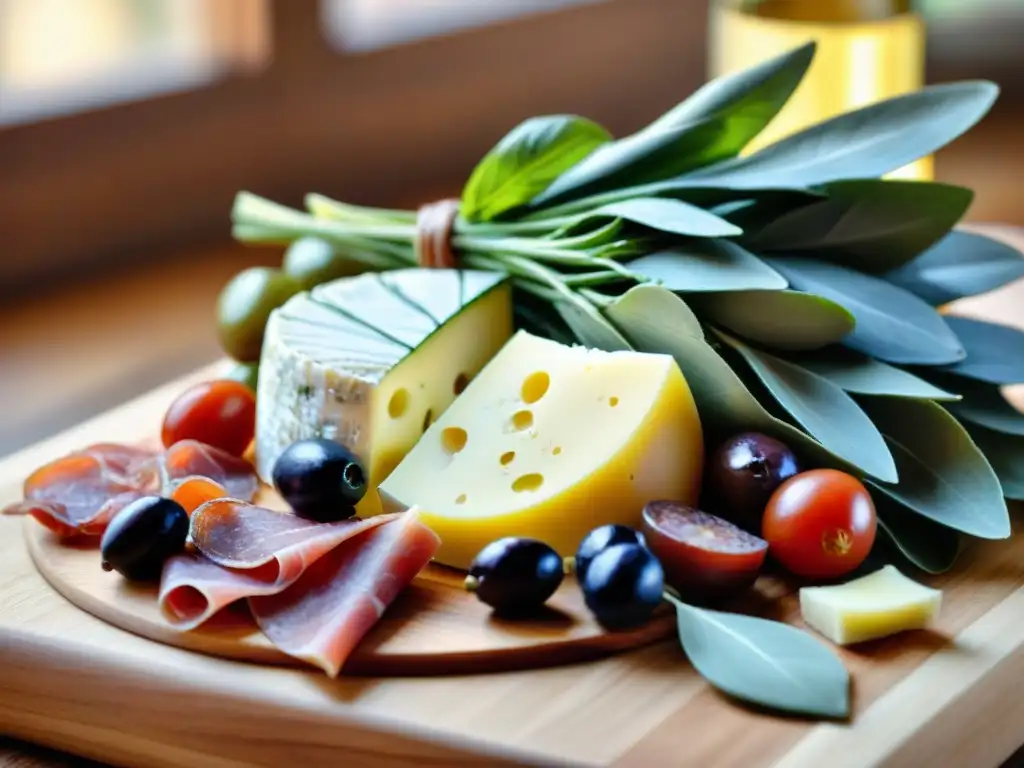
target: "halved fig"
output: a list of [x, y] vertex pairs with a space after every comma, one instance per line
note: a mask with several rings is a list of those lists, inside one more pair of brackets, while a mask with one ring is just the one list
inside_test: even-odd
[[764, 563], [768, 547], [767, 542], [718, 517], [673, 501], [652, 501], [644, 507], [642, 530], [647, 546], [662, 564], [666, 583], [676, 589], [684, 600], [701, 604], [718, 602], [740, 593], [753, 585]]

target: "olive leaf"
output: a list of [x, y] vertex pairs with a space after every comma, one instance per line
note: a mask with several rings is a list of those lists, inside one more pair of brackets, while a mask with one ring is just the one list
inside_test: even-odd
[[777, 290], [773, 291], [741, 291], [712, 293], [693, 298], [694, 305], [712, 321], [750, 340], [782, 350], [805, 350], [816, 349], [841, 340], [854, 329], [855, 321], [853, 315], [840, 305], [825, 298], [801, 291]]
[[861, 405], [885, 437], [899, 472], [900, 483], [895, 485], [868, 480], [876, 489], [918, 513], [940, 524], [980, 538], [995, 539], [1007, 538], [1011, 532], [1008, 512], [999, 480], [984, 455], [964, 428], [943, 408], [934, 402], [909, 399], [871, 398], [861, 400]]
[[858, 352], [840, 347], [834, 347], [798, 357], [793, 360], [802, 367], [832, 382], [848, 392], [864, 395], [903, 397], [947, 401], [954, 401], [960, 398], [959, 394], [941, 388], [902, 369], [881, 362]]
[[976, 233], [953, 231], [915, 259], [884, 275], [888, 281], [913, 293], [934, 306], [938, 306], [961, 298], [987, 292], [1024, 277], [1024, 256], [1014, 248], [997, 240]]
[[942, 370], [958, 375], [994, 384], [1012, 384], [1024, 382], [1024, 331], [998, 324], [964, 317], [946, 316], [945, 321], [959, 339], [966, 351], [964, 359]]
[[631, 349], [630, 344], [609, 321], [604, 318], [597, 309], [581, 296], [574, 301], [561, 300], [555, 301], [555, 308], [566, 324], [573, 332], [579, 342], [585, 346], [610, 351], [627, 350]]
[[603, 310], [606, 317], [616, 326], [621, 329], [631, 329], [626, 335], [636, 334], [642, 339], [657, 333], [659, 328], [671, 332], [686, 333], [699, 339], [703, 339], [703, 330], [697, 317], [682, 299], [674, 293], [661, 286], [650, 284], [642, 284], [631, 288], [624, 294], [618, 297]]
[[940, 574], [949, 570], [959, 555], [961, 543], [958, 532], [924, 517], [909, 509], [890, 497], [876, 490], [872, 495], [877, 514], [878, 528], [891, 545], [905, 558], [916, 567], [930, 574]]
[[847, 346], [890, 363], [939, 365], [956, 362], [965, 356], [960, 341], [936, 310], [914, 295], [877, 277], [866, 275], [838, 265], [801, 257], [772, 257], [763, 259], [770, 266], [785, 277], [794, 288], [828, 298], [846, 308], [856, 319], [855, 329], [842, 341]]
[[533, 201], [533, 207], [545, 206], [559, 200], [620, 186], [634, 185], [666, 178], [734, 156], [777, 114], [800, 82], [812, 59], [815, 47], [811, 43], [744, 71], [710, 82], [685, 101], [636, 133], [603, 146], [563, 174]]
[[694, 239], [673, 248], [662, 250], [629, 262], [625, 265], [631, 272], [656, 282], [671, 290], [686, 292], [708, 292], [751, 289], [774, 290], [785, 288], [787, 284], [785, 278], [758, 258], [733, 242], [713, 239], [698, 240]]
[[545, 189], [562, 173], [601, 146], [612, 140], [612, 136], [601, 126], [589, 120], [571, 115], [550, 115], [529, 118], [510, 131], [475, 167], [463, 190], [460, 213], [467, 221], [490, 221], [505, 212], [526, 204]]
[[701, 237], [723, 237], [741, 234], [743, 230], [734, 224], [703, 209], [685, 202], [665, 198], [649, 197], [642, 197], [607, 204], [596, 209], [580, 218], [609, 217], [627, 220], [631, 222], [672, 234]]
[[962, 401], [946, 404], [947, 409], [962, 422], [969, 422], [1003, 434], [1024, 437], [1024, 415], [1006, 400], [998, 386], [971, 380], [962, 380], [957, 387], [962, 397]]
[[676, 609], [680, 644], [697, 672], [716, 688], [733, 697], [762, 706], [790, 712], [837, 718], [849, 715], [849, 673], [835, 652], [808, 633], [785, 623], [749, 616], [695, 608], [670, 597]]
[[755, 153], [706, 167], [689, 174], [689, 181], [695, 186], [719, 186], [737, 189], [763, 187], [769, 177], [775, 187], [810, 187], [842, 179], [882, 176], [940, 148], [966, 131], [987, 113], [998, 94], [998, 87], [993, 83], [977, 81], [928, 86], [912, 93], [885, 100], [835, 117], [787, 137]]
[[974, 424], [966, 423], [964, 426], [977, 446], [982, 450], [999, 480], [1003, 495], [1009, 499], [1024, 501], [1024, 441], [1015, 436], [993, 431]]
[[810, 251], [815, 258], [825, 258], [866, 272], [881, 272], [901, 266], [928, 248], [952, 228], [967, 210], [973, 198], [973, 192], [965, 188], [932, 182], [873, 179], [856, 179], [828, 183], [822, 189], [826, 198], [775, 217], [744, 239], [744, 245], [757, 252], [791, 252]]
[[887, 482], [896, 482], [898, 478], [896, 466], [883, 438], [872, 421], [851, 397], [840, 388], [827, 380], [782, 359], [748, 346], [716, 328], [714, 333], [739, 354], [783, 409], [810, 435], [835, 455], [858, 467], [864, 472]]

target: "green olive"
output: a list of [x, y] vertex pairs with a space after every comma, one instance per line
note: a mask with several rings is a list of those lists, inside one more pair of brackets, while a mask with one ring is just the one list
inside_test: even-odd
[[246, 363], [236, 362], [228, 372], [224, 376], [224, 378], [241, 382], [255, 392], [257, 388], [258, 373], [259, 363]]
[[286, 251], [283, 263], [283, 271], [299, 282], [305, 290], [335, 279], [357, 274], [366, 268], [359, 262], [346, 258], [344, 254], [336, 251], [334, 246], [325, 240], [315, 237], [303, 237], [293, 242]]
[[259, 360], [266, 323], [271, 312], [301, 290], [301, 286], [293, 277], [275, 269], [264, 267], [253, 267], [242, 271], [229, 281], [220, 294], [217, 307], [218, 335], [222, 347], [227, 354], [240, 362], [254, 363]]

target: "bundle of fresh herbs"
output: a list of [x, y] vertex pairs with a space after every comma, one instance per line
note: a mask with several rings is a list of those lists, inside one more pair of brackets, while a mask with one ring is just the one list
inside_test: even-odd
[[[1024, 381], [1024, 334], [1015, 329], [941, 313], [939, 307], [960, 297], [988, 291], [1024, 275], [1024, 258], [1002, 242], [953, 228], [973, 199], [969, 189], [933, 182], [893, 180], [881, 177], [943, 146], [973, 126], [991, 107], [998, 89], [986, 81], [937, 85], [833, 118], [752, 154], [739, 153], [777, 114], [803, 78], [815, 52], [810, 44], [752, 69], [713, 81], [639, 132], [616, 140], [596, 123], [573, 115], [536, 116], [517, 126], [482, 159], [464, 188], [450, 243], [465, 267], [505, 271], [515, 278], [518, 322], [533, 333], [611, 350], [631, 348], [674, 355], [693, 390], [705, 428], [712, 434], [754, 429], [781, 438], [814, 464], [853, 472], [870, 486], [884, 531], [908, 559], [930, 573], [950, 567], [964, 535], [992, 539], [1010, 536], [1006, 499], [1024, 499], [1024, 417], [1005, 401], [1000, 386]], [[284, 243], [315, 238], [350, 260], [378, 270], [416, 265], [417, 213], [367, 208], [309, 195], [305, 213], [241, 192], [233, 209], [234, 235], [246, 243]]]

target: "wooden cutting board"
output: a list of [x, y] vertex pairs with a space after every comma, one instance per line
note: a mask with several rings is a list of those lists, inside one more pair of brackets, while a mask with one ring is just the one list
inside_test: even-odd
[[[841, 652], [853, 678], [853, 716], [848, 723], [816, 723], [758, 713], [729, 702], [701, 681], [673, 640], [586, 663], [505, 673], [430, 677], [344, 677], [331, 681], [318, 672], [215, 658], [154, 642], [116, 628], [73, 606], [48, 585], [32, 564], [22, 536], [23, 520], [0, 517], [0, 732], [109, 762], [152, 766], [339, 765], [353, 766], [614, 765], [654, 768], [671, 765], [756, 767], [761, 766], [996, 766], [1024, 742], [1024, 698], [1018, 694], [1024, 675], [1024, 536], [970, 546], [953, 572], [927, 581], [945, 590], [943, 609], [935, 632], [906, 634]], [[0, 506], [19, 497], [21, 479], [36, 466], [59, 454], [96, 440], [138, 440], [187, 382], [180, 381], [0, 462]], [[762, 613], [796, 622], [795, 597], [772, 595], [766, 581]]]

